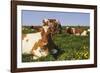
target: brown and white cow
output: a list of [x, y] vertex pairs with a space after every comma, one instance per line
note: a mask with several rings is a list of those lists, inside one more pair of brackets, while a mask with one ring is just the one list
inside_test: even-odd
[[[40, 32], [34, 33], [24, 34], [22, 37], [22, 53], [25, 54], [33, 54], [33, 59], [37, 59], [41, 57], [44, 57], [48, 55], [49, 51], [54, 51], [51, 53], [56, 53], [55, 50], [55, 45], [52, 40], [51, 36], [51, 32], [50, 31], [49, 26], [43, 26], [40, 30]], [[51, 45], [53, 46], [50, 46]]]
[[72, 34], [78, 36], [87, 36], [87, 33], [88, 31], [81, 28], [68, 27], [66, 27], [66, 32], [70, 34]]

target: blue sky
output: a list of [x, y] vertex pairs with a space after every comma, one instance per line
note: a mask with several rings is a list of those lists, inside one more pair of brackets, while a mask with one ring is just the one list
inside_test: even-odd
[[28, 25], [26, 26], [35, 25], [42, 25], [42, 20], [46, 18], [47, 19], [56, 19], [60, 21], [61, 23], [61, 25], [65, 26], [69, 25], [67, 26], [78, 26], [76, 25], [85, 26], [89, 26], [90, 24], [90, 14], [89, 13], [85, 13], [73, 12], [61, 12], [47, 11], [41, 11], [27, 10], [22, 10], [22, 16], [21, 20], [22, 18], [21, 22], [22, 20], [22, 25]]

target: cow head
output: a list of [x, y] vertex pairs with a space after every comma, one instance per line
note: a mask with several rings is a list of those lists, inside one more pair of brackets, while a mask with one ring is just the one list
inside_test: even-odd
[[44, 26], [48, 26], [52, 29], [51, 30], [52, 35], [56, 33], [60, 33], [61, 31], [61, 25], [59, 21], [55, 19], [45, 19], [43, 20], [43, 24]]
[[47, 45], [48, 43], [51, 38], [51, 30], [49, 26], [42, 26], [44, 27], [40, 28], [41, 34], [41, 40], [43, 45]]

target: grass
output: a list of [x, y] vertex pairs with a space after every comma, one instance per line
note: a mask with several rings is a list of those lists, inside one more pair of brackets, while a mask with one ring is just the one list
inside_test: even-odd
[[55, 35], [53, 39], [56, 44], [60, 46], [59, 47], [63, 50], [64, 50], [64, 53], [59, 56], [58, 59], [59, 60], [73, 60], [73, 59], [77, 60], [88, 59], [89, 57], [89, 36], [81, 37], [82, 36], [77, 36], [66, 34], [62, 33], [64, 34], [57, 34], [56, 37]]
[[[33, 60], [32, 57], [32, 55], [28, 55], [24, 54], [22, 56], [22, 62], [28, 62], [43, 61], [54, 61], [69, 60], [82, 60], [89, 59], [90, 55], [90, 54], [89, 50], [90, 51], [89, 47], [90, 49], [89, 44], [90, 44], [89, 41], [89, 35], [87, 36], [79, 36], [71, 35], [63, 32], [60, 34], [56, 34], [53, 36], [53, 40], [55, 43], [59, 48], [60, 53], [59, 54], [54, 56], [54, 55], [49, 54], [47, 57], [43, 57], [37, 60]], [[63, 27], [63, 31], [64, 29], [66, 27]], [[57, 56], [56, 60], [55, 57], [55, 56]], [[26, 32], [27, 31], [23, 32], [26, 33]]]

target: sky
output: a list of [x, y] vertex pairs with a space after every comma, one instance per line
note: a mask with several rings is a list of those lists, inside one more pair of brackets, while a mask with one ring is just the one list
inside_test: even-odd
[[82, 13], [76, 12], [62, 12], [48, 11], [42, 11], [28, 10], [22, 10], [21, 15], [22, 15], [21, 18], [22, 25], [27, 26], [35, 25], [39, 26], [37, 25], [42, 25], [42, 20], [45, 19], [55, 19], [59, 20], [62, 26], [89, 26], [90, 24], [90, 14], [88, 13], [84, 13], [80, 12]]

